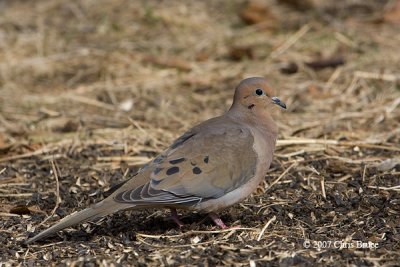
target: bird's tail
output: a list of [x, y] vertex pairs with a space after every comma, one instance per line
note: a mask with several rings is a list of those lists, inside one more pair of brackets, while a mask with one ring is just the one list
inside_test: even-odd
[[115, 202], [106, 201], [102, 201], [90, 207], [78, 212], [76, 212], [64, 218], [58, 223], [29, 239], [24, 244], [30, 244], [50, 235], [59, 231], [63, 229], [85, 221], [92, 220], [115, 212], [125, 208], [114, 204]]

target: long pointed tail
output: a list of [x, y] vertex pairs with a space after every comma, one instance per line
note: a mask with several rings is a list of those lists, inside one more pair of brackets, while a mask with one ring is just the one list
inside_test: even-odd
[[24, 244], [30, 244], [41, 239], [59, 231], [63, 229], [85, 221], [95, 219], [109, 214], [125, 208], [124, 206], [118, 205], [118, 203], [107, 201], [102, 201], [90, 207], [78, 212], [72, 214], [64, 218], [58, 223], [29, 239]]

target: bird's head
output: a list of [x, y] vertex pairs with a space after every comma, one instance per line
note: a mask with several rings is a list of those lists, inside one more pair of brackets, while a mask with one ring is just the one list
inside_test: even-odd
[[247, 113], [251, 113], [257, 115], [262, 115], [268, 113], [270, 109], [274, 106], [278, 106], [286, 110], [286, 105], [275, 95], [273, 90], [269, 86], [266, 79], [261, 77], [253, 77], [242, 80], [237, 87], [235, 93], [232, 108], [240, 108], [241, 110], [248, 109]]

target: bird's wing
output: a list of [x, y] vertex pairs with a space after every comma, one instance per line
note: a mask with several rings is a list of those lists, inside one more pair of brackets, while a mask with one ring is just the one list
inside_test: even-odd
[[244, 184], [254, 176], [258, 157], [253, 149], [254, 138], [249, 128], [231, 121], [223, 122], [215, 119], [199, 125], [186, 133], [179, 138], [165, 151], [148, 164], [142, 171], [149, 176], [149, 182], [134, 188], [125, 186], [113, 196], [117, 202], [141, 205], [194, 205], [203, 199], [218, 198]]

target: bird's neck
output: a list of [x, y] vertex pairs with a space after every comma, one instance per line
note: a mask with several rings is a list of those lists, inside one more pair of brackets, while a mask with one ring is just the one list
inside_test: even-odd
[[256, 128], [262, 132], [270, 134], [276, 136], [278, 132], [278, 128], [270, 113], [265, 109], [259, 109], [253, 108], [255, 109], [250, 110], [243, 106], [233, 105], [230, 110], [225, 114], [230, 117], [234, 120], [245, 124], [250, 125]]

